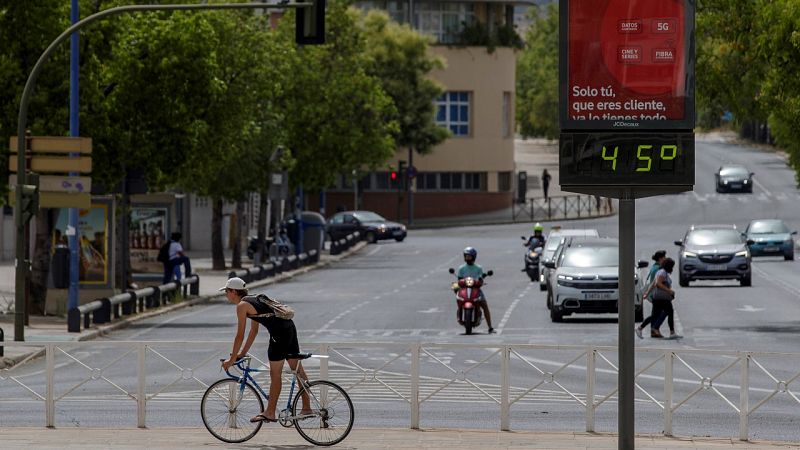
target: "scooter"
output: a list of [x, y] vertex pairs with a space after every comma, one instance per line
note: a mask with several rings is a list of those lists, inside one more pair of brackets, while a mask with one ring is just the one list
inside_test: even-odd
[[522, 270], [526, 273], [532, 282], [538, 282], [540, 274], [539, 271], [539, 262], [543, 249], [539, 241], [531, 245], [528, 244], [528, 238], [522, 235], [521, 239], [527, 243], [524, 244], [526, 247], [524, 259], [525, 266]]
[[[458, 323], [465, 327], [466, 334], [471, 335], [473, 329], [481, 324], [482, 314], [480, 306], [476, 304], [481, 297], [481, 287], [484, 285], [483, 278], [477, 278], [467, 277], [451, 283], [451, 289], [455, 292], [458, 309], [457, 314]], [[492, 276], [494, 271], [490, 270], [483, 276]], [[455, 274], [455, 269], [450, 268], [448, 273]]]

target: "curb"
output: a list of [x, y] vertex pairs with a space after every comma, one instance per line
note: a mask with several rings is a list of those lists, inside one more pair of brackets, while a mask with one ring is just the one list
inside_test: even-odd
[[[102, 325], [94, 329], [80, 333], [71, 341], [87, 341], [108, 334], [115, 330], [124, 328], [135, 322], [171, 312], [191, 306], [207, 303], [223, 296], [222, 293], [199, 297], [132, 316], [107, 325]], [[280, 274], [272, 278], [255, 281], [249, 285], [248, 289], [261, 287], [284, 281], [339, 261], [361, 250], [368, 244], [364, 241], [360, 241], [352, 247], [339, 255], [332, 256], [325, 261], [321, 261], [315, 264]], [[46, 349], [41, 349], [12, 357], [0, 357], [0, 369], [12, 367], [26, 360], [32, 360], [44, 355]]]

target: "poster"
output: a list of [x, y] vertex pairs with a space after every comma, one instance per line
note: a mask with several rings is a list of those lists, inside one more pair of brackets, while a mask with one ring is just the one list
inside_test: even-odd
[[[91, 209], [79, 209], [77, 234], [79, 239], [79, 285], [108, 285], [110, 281], [109, 264], [109, 204], [93, 204]], [[60, 209], [53, 237], [56, 246], [68, 246], [68, 235], [69, 209]]]
[[156, 206], [133, 206], [131, 210], [129, 237], [131, 271], [135, 273], [163, 273], [163, 264], [156, 260], [160, 248], [166, 242], [169, 232], [168, 208]]
[[687, 6], [685, 0], [569, 0], [568, 5], [568, 59], [566, 103], [566, 120], [571, 121], [608, 121], [614, 128], [623, 127], [646, 128], [653, 122], [679, 122], [688, 120], [687, 96], [691, 96], [687, 82], [688, 61], [693, 57], [687, 35], [691, 24], [687, 23]]

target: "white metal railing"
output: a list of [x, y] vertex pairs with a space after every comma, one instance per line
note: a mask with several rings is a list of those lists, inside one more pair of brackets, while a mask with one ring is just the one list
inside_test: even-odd
[[[310, 377], [328, 379], [341, 384], [357, 404], [359, 400], [399, 401], [409, 405], [410, 427], [420, 428], [420, 411], [426, 403], [464, 400], [499, 405], [501, 430], [510, 430], [512, 412], [528, 403], [555, 401], [575, 405], [585, 410], [585, 431], [595, 431], [595, 414], [616, 396], [617, 347], [532, 345], [523, 344], [489, 345], [430, 343], [349, 343], [309, 344], [303, 347], [331, 358], [318, 360], [319, 367], [306, 367]], [[17, 366], [0, 370], [0, 413], [16, 402], [44, 402], [46, 427], [56, 426], [56, 404], [68, 407], [69, 402], [135, 401], [138, 427], [145, 427], [149, 404], [161, 401], [197, 401], [210, 383], [221, 377], [218, 359], [228, 354], [230, 342], [90, 342], [3, 343], [7, 349], [39, 350]], [[641, 406], [652, 405], [663, 414], [664, 435], [673, 435], [673, 419], [695, 402], [703, 406], [718, 398], [720, 408], [738, 415], [739, 440], [747, 440], [749, 419], [765, 405], [780, 398], [794, 416], [800, 415], [800, 353], [783, 353], [637, 348], [636, 388]], [[86, 371], [82, 377], [76, 377], [75, 370], [62, 370], [66, 365]], [[458, 351], [467, 349], [474, 359], [465, 359]], [[44, 371], [39, 361], [33, 361], [44, 352]], [[760, 398], [751, 407], [750, 397]]]

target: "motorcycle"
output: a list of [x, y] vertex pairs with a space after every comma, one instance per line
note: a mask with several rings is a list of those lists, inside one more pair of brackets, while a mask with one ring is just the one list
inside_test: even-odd
[[[481, 288], [484, 283], [483, 278], [476, 279], [471, 277], [467, 277], [451, 283], [451, 289], [455, 292], [458, 310], [457, 315], [458, 322], [465, 327], [466, 334], [471, 335], [473, 329], [481, 324], [482, 316], [481, 308], [476, 303], [481, 296]], [[484, 276], [492, 276], [494, 271], [490, 270]], [[455, 274], [455, 269], [450, 268], [448, 273]]]
[[521, 238], [525, 243], [525, 247], [526, 247], [524, 259], [525, 267], [521, 271], [527, 272], [526, 273], [532, 282], [539, 282], [539, 262], [543, 249], [540, 241], [536, 241], [529, 243], [529, 239], [523, 236]]

